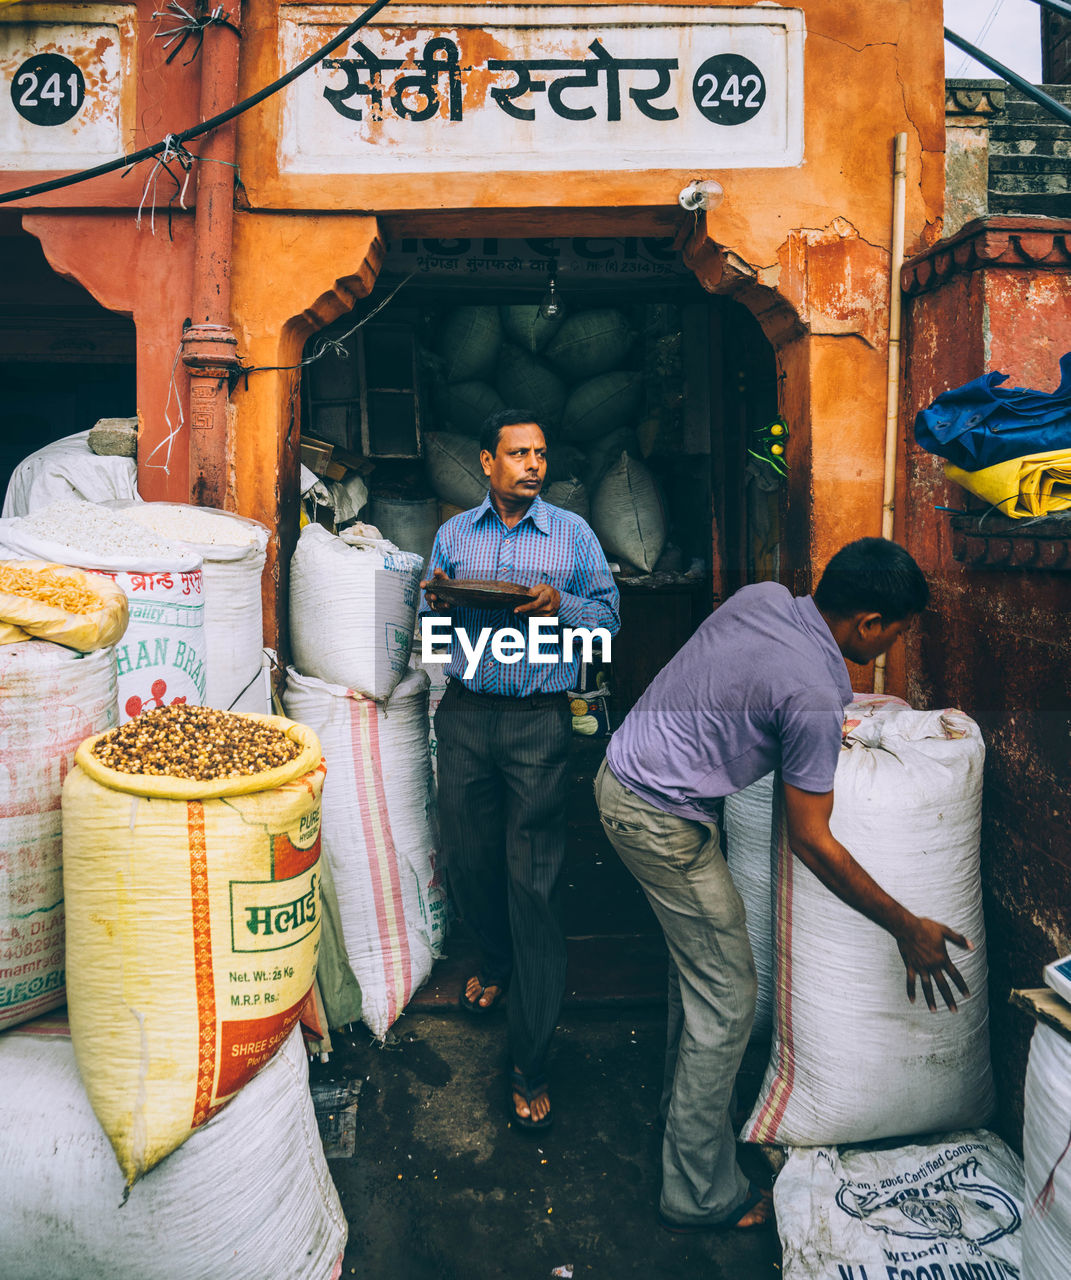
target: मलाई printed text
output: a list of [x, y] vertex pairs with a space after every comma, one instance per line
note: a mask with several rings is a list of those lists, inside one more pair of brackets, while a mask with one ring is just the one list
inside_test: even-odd
[[585, 664], [594, 661], [595, 645], [599, 643], [602, 661], [611, 662], [612, 636], [607, 628], [562, 627], [559, 634], [559, 619], [555, 617], [533, 617], [528, 620], [528, 636], [518, 627], [482, 627], [474, 642], [464, 627], [454, 627], [449, 618], [424, 617], [421, 632], [421, 662], [443, 664], [451, 660], [455, 639], [466, 662], [463, 679], [472, 679], [489, 645], [492, 659], [504, 665], [512, 665], [524, 660], [533, 665], [573, 664], [578, 641], [580, 645], [580, 655]]

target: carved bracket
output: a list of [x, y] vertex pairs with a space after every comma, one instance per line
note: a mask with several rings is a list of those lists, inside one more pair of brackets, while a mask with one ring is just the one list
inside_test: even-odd
[[1006, 85], [1004, 81], [985, 81], [950, 79], [945, 82], [946, 93], [945, 116], [995, 116], [1005, 111]]
[[959, 515], [951, 517], [953, 558], [969, 567], [1011, 570], [1071, 571], [1071, 521], [1063, 520], [1040, 521], [1028, 525], [994, 513], [981, 520], [975, 515]]
[[968, 224], [958, 234], [905, 263], [901, 277], [902, 290], [910, 296], [939, 286], [954, 275], [988, 267], [1066, 271], [1071, 270], [1071, 220], [1030, 217], [980, 218]]

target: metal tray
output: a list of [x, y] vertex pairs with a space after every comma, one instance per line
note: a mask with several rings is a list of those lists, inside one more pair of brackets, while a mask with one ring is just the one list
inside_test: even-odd
[[434, 594], [453, 604], [471, 607], [510, 610], [531, 600], [534, 595], [530, 588], [514, 583], [489, 580], [461, 580], [439, 579], [428, 587]]

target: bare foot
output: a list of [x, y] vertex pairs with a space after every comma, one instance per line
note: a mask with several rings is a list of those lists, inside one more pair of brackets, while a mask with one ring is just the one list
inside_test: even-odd
[[736, 1230], [746, 1230], [762, 1226], [772, 1219], [773, 1213], [772, 1193], [764, 1190], [758, 1203], [734, 1225]]
[[492, 984], [485, 987], [481, 984], [479, 977], [475, 975], [468, 980], [465, 989], [465, 996], [472, 1003], [477, 1004], [482, 1008], [488, 1008], [494, 1004], [500, 993], [501, 989], [500, 985]]
[[530, 1118], [537, 1123], [545, 1118], [552, 1111], [548, 1092], [545, 1087], [541, 1091], [533, 1096], [530, 1103], [523, 1094], [513, 1091], [513, 1104], [516, 1114], [520, 1117], [526, 1119]]

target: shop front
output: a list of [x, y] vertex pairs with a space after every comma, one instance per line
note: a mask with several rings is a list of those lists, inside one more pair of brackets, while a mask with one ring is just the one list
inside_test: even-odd
[[[887, 394], [893, 137], [907, 133], [906, 250], [919, 251], [939, 235], [943, 181], [940, 5], [926, 0], [848, 13], [832, 0], [799, 5], [388, 6], [325, 61], [221, 130], [161, 168], [145, 165], [14, 204], [56, 273], [78, 282], [109, 311], [132, 317], [136, 331], [140, 490], [147, 497], [200, 500], [261, 519], [277, 532], [264, 594], [269, 633], [285, 643], [286, 565], [298, 528], [299, 435], [330, 436], [331, 404], [369, 402], [369, 376], [349, 387], [333, 355], [301, 369], [320, 332], [339, 332], [402, 286], [373, 323], [407, 329], [417, 365], [458, 307], [539, 307], [553, 281], [567, 313], [617, 313], [633, 338], [615, 367], [635, 393], [594, 435], [632, 432], [625, 444], [654, 472], [668, 521], [661, 604], [636, 603], [636, 614], [665, 624], [664, 652], [633, 677], [634, 694], [716, 601], [745, 580], [772, 576], [803, 590], [837, 544], [880, 529]], [[357, 15], [353, 7], [251, 3], [241, 10], [240, 33], [210, 26], [195, 57], [172, 59], [147, 5], [11, 6], [2, 28], [13, 73], [31, 65], [46, 44], [80, 67], [89, 48], [103, 49], [73, 117], [47, 126], [16, 110], [3, 186], [10, 190], [156, 139], [251, 94], [339, 34]], [[380, 483], [402, 484], [420, 469], [424, 435], [456, 427], [457, 407], [415, 378], [410, 436], [375, 460]], [[769, 465], [766, 428], [780, 416], [788, 430], [780, 469]], [[510, 398], [509, 372], [497, 366], [480, 379], [494, 396]], [[348, 453], [376, 452], [365, 423], [360, 440], [345, 426]]]

